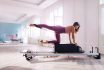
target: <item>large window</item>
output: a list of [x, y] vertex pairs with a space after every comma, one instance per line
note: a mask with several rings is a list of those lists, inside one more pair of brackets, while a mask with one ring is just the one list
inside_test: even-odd
[[[47, 20], [47, 24], [49, 25], [61, 25], [62, 27], [63, 23], [63, 7], [59, 7], [55, 9], [54, 9], [50, 12], [49, 17]], [[48, 23], [49, 23], [50, 24], [48, 24]]]
[[[63, 26], [63, 7], [61, 6], [62, 7], [58, 7], [54, 9], [52, 9], [48, 16], [47, 23], [47, 25], [58, 26], [56, 25]], [[48, 30], [47, 29], [46, 34], [45, 36], [50, 39], [55, 39], [54, 32], [49, 30]], [[47, 35], [47, 33], [48, 33], [48, 34]]]
[[[47, 29], [42, 28], [44, 29], [40, 29], [35, 27], [29, 27], [28, 23], [27, 25], [24, 25], [20, 30], [19, 29], [20, 33], [22, 33], [21, 36], [22, 37], [24, 42], [27, 43], [28, 42], [28, 38], [32, 38], [35, 39], [33, 38], [37, 39], [46, 40], [55, 39], [54, 33], [55, 32]], [[56, 8], [51, 10], [50, 12], [46, 13], [47, 16], [46, 21], [47, 25], [49, 25], [54, 26], [55, 24], [55, 26], [58, 25], [62, 26], [63, 24], [63, 7], [58, 7]], [[40, 17], [36, 17], [32, 20], [32, 24], [41, 24], [40, 21]]]

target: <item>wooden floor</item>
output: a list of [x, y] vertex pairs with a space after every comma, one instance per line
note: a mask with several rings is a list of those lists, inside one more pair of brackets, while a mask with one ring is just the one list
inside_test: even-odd
[[50, 57], [49, 58], [45, 57], [36, 57], [32, 60], [30, 61], [26, 61], [24, 57], [23, 58], [22, 53], [12, 51], [8, 52], [4, 51], [6, 52], [0, 52], [0, 70], [104, 70], [104, 57], [102, 54], [102, 59], [99, 60], [87, 57], [88, 56], [72, 56], [74, 57], [70, 56], [71, 57], [66, 56]]

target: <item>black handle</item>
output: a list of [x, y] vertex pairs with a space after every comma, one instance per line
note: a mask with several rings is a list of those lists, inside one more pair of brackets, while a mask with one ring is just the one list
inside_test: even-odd
[[92, 54], [93, 52], [93, 46], [92, 48]]
[[99, 52], [99, 48], [97, 47], [95, 47], [97, 51], [98, 54]]

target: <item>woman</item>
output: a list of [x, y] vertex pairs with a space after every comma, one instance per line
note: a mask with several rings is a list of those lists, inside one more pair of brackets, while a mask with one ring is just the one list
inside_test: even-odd
[[30, 24], [30, 26], [34, 26], [40, 28], [46, 28], [55, 32], [56, 38], [56, 40], [48, 41], [45, 42], [41, 41], [43, 43], [49, 43], [60, 44], [60, 34], [63, 33], [67, 33], [69, 36], [69, 40], [71, 44], [76, 44], [75, 37], [75, 33], [78, 32], [78, 31], [80, 27], [79, 23], [78, 22], [74, 22], [72, 26], [63, 27], [61, 26], [49, 26], [45, 24]]

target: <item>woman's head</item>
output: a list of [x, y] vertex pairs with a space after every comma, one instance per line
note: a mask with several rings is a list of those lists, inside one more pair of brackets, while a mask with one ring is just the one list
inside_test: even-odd
[[80, 27], [80, 24], [78, 22], [74, 22], [73, 26], [75, 27], [75, 30], [77, 33]]

